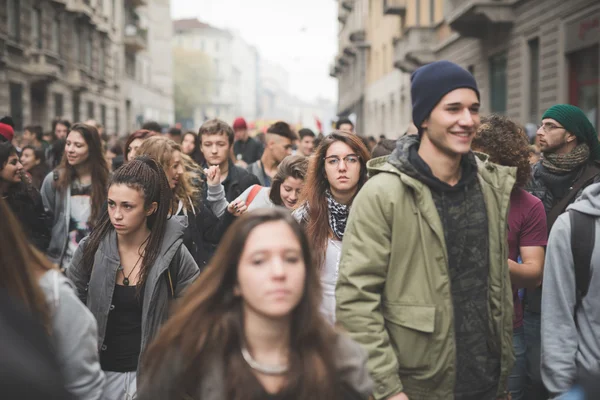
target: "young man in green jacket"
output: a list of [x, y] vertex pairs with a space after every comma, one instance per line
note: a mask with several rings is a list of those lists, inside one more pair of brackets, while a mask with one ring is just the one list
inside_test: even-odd
[[356, 341], [369, 351], [369, 368], [375, 383], [374, 399], [413, 400], [491, 400], [507, 398], [507, 378], [513, 364], [512, 333], [513, 304], [508, 265], [507, 222], [510, 195], [515, 182], [515, 169], [488, 163], [486, 156], [477, 156], [471, 150], [471, 142], [479, 125], [479, 92], [472, 74], [455, 64], [442, 60], [419, 68], [411, 78], [413, 120], [420, 134], [405, 136], [398, 141], [396, 150], [388, 157], [371, 160], [368, 165], [371, 178], [354, 200], [344, 238], [336, 295], [338, 320]]

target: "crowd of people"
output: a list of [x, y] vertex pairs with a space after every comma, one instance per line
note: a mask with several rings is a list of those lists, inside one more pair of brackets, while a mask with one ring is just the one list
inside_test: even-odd
[[413, 129], [396, 140], [359, 136], [350, 120], [342, 117], [328, 136], [278, 121], [262, 135], [251, 136], [245, 119], [207, 121], [194, 133], [149, 122], [125, 138], [109, 138], [95, 121], [73, 123], [57, 118], [49, 135], [39, 126], [28, 126], [17, 136], [10, 116], [0, 120], [0, 285], [0, 325], [3, 337], [20, 337], [20, 341], [1, 341], [0, 392], [23, 398], [113, 400], [130, 399], [260, 399], [519, 400], [592, 398], [600, 370], [600, 257], [594, 247], [600, 242], [600, 143], [594, 126], [578, 107], [558, 103], [545, 111], [535, 137], [539, 160], [523, 127], [503, 115], [480, 115], [481, 97], [474, 76], [456, 64], [441, 60], [416, 69], [411, 78]]

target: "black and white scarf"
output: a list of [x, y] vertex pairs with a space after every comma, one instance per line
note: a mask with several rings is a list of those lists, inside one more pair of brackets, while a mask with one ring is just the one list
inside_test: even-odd
[[330, 191], [327, 189], [326, 194], [328, 209], [329, 223], [330, 227], [337, 238], [342, 239], [344, 234], [349, 213], [350, 209], [350, 206], [338, 203], [333, 197]]

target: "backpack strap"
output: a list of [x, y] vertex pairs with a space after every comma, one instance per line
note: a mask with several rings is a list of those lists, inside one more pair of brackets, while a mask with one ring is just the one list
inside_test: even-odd
[[253, 185], [251, 190], [250, 191], [246, 201], [246, 206], [249, 206], [252, 202], [258, 193], [262, 188], [260, 185], [254, 184], [256, 185]]
[[571, 228], [571, 243], [574, 265], [576, 288], [576, 298], [575, 313], [580, 306], [583, 299], [588, 292], [590, 280], [592, 254], [595, 242], [595, 225], [596, 217], [571, 209], [568, 210]]

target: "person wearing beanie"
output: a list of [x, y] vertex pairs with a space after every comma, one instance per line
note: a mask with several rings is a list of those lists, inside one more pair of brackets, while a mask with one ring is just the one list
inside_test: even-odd
[[[543, 201], [547, 217], [548, 233], [560, 214], [564, 213], [569, 205], [575, 201], [589, 185], [600, 181], [600, 145], [595, 129], [583, 111], [578, 107], [567, 104], [557, 104], [546, 110], [542, 117], [541, 124], [537, 131], [542, 158], [532, 168], [532, 176], [526, 190]], [[526, 291], [524, 313], [527, 343], [528, 372], [530, 384], [526, 398], [534, 400], [545, 399], [549, 397], [543, 384], [540, 369], [541, 334], [540, 329], [541, 319], [542, 287]]]
[[235, 142], [234, 141], [233, 151], [237, 165], [243, 168], [247, 168], [248, 165], [260, 160], [263, 153], [263, 145], [255, 139], [249, 136], [247, 123], [244, 118], [239, 117], [234, 120], [233, 126]]
[[480, 97], [476, 81], [470, 73], [454, 63], [439, 60], [414, 71], [411, 80], [413, 120], [419, 134], [400, 137], [391, 155], [370, 160], [367, 168], [370, 178], [354, 200], [346, 226], [336, 292], [338, 323], [369, 352], [369, 370], [375, 382], [374, 399], [410, 400], [487, 400], [508, 399], [507, 381], [514, 362], [512, 339], [513, 303], [509, 272], [506, 230], [510, 196], [516, 180], [516, 168], [492, 164], [486, 155], [472, 152], [471, 143], [480, 124]]

